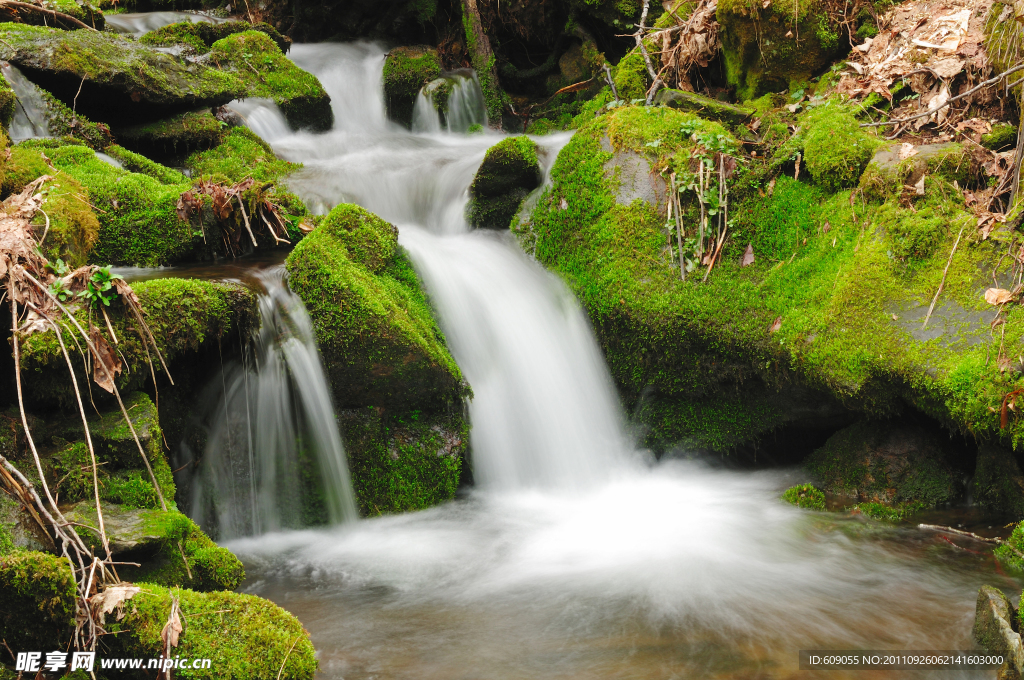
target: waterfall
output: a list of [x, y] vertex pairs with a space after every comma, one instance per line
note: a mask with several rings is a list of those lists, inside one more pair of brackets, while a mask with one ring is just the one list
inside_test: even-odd
[[302, 301], [287, 288], [284, 269], [278, 266], [259, 275], [264, 291], [260, 296], [261, 327], [253, 339], [254, 355], [241, 365], [224, 370], [223, 392], [193, 494], [192, 516], [204, 529], [223, 539], [299, 527], [324, 521], [335, 524], [358, 517], [343, 447], [335, 420], [331, 396], [318, 354], [311, 323]]
[[237, 115], [250, 130], [270, 144], [291, 134], [290, 126], [278, 107], [272, 100], [263, 98], [252, 98], [243, 100], [233, 100], [224, 106]]
[[414, 104], [412, 127], [413, 133], [439, 133], [443, 128], [455, 133], [464, 133], [474, 126], [487, 127], [488, 121], [483, 92], [475, 73], [459, 71], [430, 82], [421, 89]]
[[[336, 130], [322, 135], [296, 134], [273, 143], [279, 155], [305, 165], [288, 183], [309, 204], [323, 211], [341, 202], [355, 202], [399, 225], [400, 239], [426, 285], [455, 358], [473, 388], [475, 396], [469, 405], [474, 472], [478, 484], [486, 488], [589, 487], [623, 467], [628, 447], [612, 382], [582, 310], [562, 282], [524, 255], [512, 239], [471, 232], [464, 218], [468, 188], [487, 149], [502, 138], [493, 132], [474, 135], [427, 135], [410, 132], [385, 121], [382, 89], [383, 47], [360, 45], [299, 45], [298, 62], [321, 79], [336, 105]], [[455, 74], [448, 107], [449, 129], [454, 131], [486, 119], [479, 84], [471, 74]], [[569, 134], [538, 138], [546, 164], [550, 165]]]
[[158, 11], [156, 12], [109, 14], [105, 15], [105, 22], [114, 32], [131, 35], [137, 39], [147, 33], [171, 24], [183, 22], [198, 23], [202, 22], [221, 23], [229, 19], [210, 16], [193, 12], [173, 11]]
[[18, 68], [4, 61], [0, 66], [0, 70], [14, 91], [17, 99], [14, 117], [9, 132], [11, 140], [16, 143], [28, 139], [50, 137], [47, 107], [40, 88], [25, 77]]

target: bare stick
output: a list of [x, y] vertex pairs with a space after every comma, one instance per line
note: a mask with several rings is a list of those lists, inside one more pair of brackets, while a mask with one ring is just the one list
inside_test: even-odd
[[926, 326], [933, 312], [938, 299], [944, 287], [945, 280], [953, 258], [965, 228], [962, 227], [947, 262], [940, 284], [932, 301], [923, 324], [922, 327], [922, 331]]
[[277, 675], [277, 680], [280, 680], [286, 663], [291, 653], [298, 641], [301, 637], [301, 632], [300, 635], [296, 637], [288, 651], [284, 659]]
[[236, 196], [244, 221], [245, 227], [249, 234], [252, 241], [254, 247], [259, 247], [256, 240], [251, 229], [248, 217], [245, 210], [241, 196]]
[[0, 7], [10, 7], [16, 9], [45, 15], [49, 14], [57, 21], [66, 23], [76, 27], [95, 31], [96, 29], [87, 25], [73, 16], [35, 5], [14, 0], [1, 0]]
[[996, 83], [1013, 73], [1024, 69], [1024, 64], [1019, 64], [965, 92], [949, 99], [943, 104], [933, 109], [902, 119], [896, 119], [883, 122], [877, 122], [861, 124], [860, 127], [876, 127], [897, 124], [901, 124], [931, 115], [957, 101], [969, 96], [979, 90]]

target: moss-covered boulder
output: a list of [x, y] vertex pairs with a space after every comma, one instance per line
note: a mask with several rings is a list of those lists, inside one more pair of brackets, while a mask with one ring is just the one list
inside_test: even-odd
[[946, 143], [915, 145], [910, 151], [912, 155], [900, 158], [900, 144], [880, 144], [860, 178], [859, 185], [863, 192], [872, 199], [883, 201], [889, 198], [898, 198], [905, 191], [919, 183], [922, 176], [933, 175], [949, 182], [956, 182], [962, 187], [968, 187], [975, 183], [978, 172], [977, 163], [960, 143]]
[[125, 147], [144, 156], [155, 159], [180, 159], [194, 152], [213, 148], [222, 141], [226, 131], [226, 126], [214, 116], [208, 108], [200, 110], [180, 113], [168, 118], [148, 123], [118, 128], [115, 131], [118, 142]]
[[982, 145], [987, 148], [994, 151], [1005, 151], [1011, 148], [1016, 144], [1018, 131], [1016, 126], [1007, 122], [1000, 122], [992, 126], [991, 132], [982, 135], [981, 140]]
[[285, 677], [300, 680], [313, 680], [317, 667], [315, 651], [307, 633], [295, 617], [271, 602], [254, 596], [228, 592], [198, 593], [188, 589], [168, 588], [146, 583], [125, 608], [126, 616], [116, 623], [108, 619], [108, 631], [127, 631], [111, 637], [109, 656], [160, 658], [164, 645], [161, 634], [171, 610], [173, 597], [178, 598], [182, 619], [185, 625], [173, 654], [184, 659], [210, 659], [210, 667], [197, 669], [181, 667], [174, 670], [175, 677], [186, 679], [215, 677], [230, 680]]
[[776, 0], [767, 4], [757, 0], [722, 0], [717, 6], [716, 17], [720, 25], [720, 36], [727, 80], [734, 87], [740, 100], [754, 99], [765, 93], [797, 88], [808, 81], [830, 63], [843, 47], [840, 28], [830, 17], [825, 3], [820, 1]]
[[976, 607], [976, 615], [972, 633], [974, 639], [987, 653], [1003, 655], [1015, 670], [1024, 670], [1024, 648], [1022, 648], [1020, 635], [1015, 631], [1017, 614], [1013, 606], [1001, 591], [991, 586], [984, 585], [979, 589]]
[[743, 123], [753, 115], [754, 110], [747, 107], [726, 103], [697, 93], [665, 88], [660, 90], [656, 96], [654, 103], [658, 105], [666, 106], [683, 111], [689, 111], [709, 120], [717, 120], [733, 126]]
[[76, 588], [75, 578], [68, 560], [40, 552], [18, 550], [0, 557], [0, 636], [12, 649], [26, 651], [64, 649], [74, 629]]
[[10, 84], [4, 76], [0, 73], [0, 122], [5, 132], [9, 129], [12, 122], [17, 104], [17, 96]]
[[910, 502], [932, 507], [947, 505], [963, 496], [964, 473], [954, 467], [955, 453], [936, 435], [918, 427], [865, 421], [846, 428], [832, 436], [824, 446], [813, 453], [805, 462], [807, 469], [822, 480], [823, 489], [829, 493], [851, 497], [863, 502], [874, 502], [889, 505]]
[[230, 130], [220, 145], [207, 151], [196, 152], [187, 158], [184, 165], [191, 170], [193, 177], [209, 177], [215, 181], [238, 182], [250, 176], [260, 182], [274, 182], [299, 169], [302, 165], [278, 159], [269, 144], [247, 128], [238, 127]]
[[248, 31], [257, 31], [265, 34], [274, 41], [282, 53], [287, 53], [291, 46], [292, 41], [265, 22], [250, 23], [243, 21], [229, 21], [216, 23], [207, 21], [191, 22], [187, 21], [168, 25], [143, 35], [138, 41], [144, 44], [165, 47], [180, 45], [186, 46], [197, 54], [204, 54], [209, 52], [215, 42], [231, 35]]
[[475, 228], [507, 229], [528, 194], [541, 184], [542, 175], [537, 155], [537, 144], [527, 137], [521, 136], [507, 138], [489, 149], [470, 187], [470, 201], [467, 207], [467, 219]]
[[178, 171], [161, 164], [157, 163], [142, 155], [129, 150], [119, 145], [114, 144], [106, 147], [103, 152], [119, 163], [126, 171], [146, 175], [165, 185], [183, 185], [190, 181], [185, 175]]
[[387, 114], [390, 119], [407, 126], [411, 125], [414, 106], [419, 90], [438, 78], [442, 72], [436, 49], [424, 46], [407, 46], [392, 49], [386, 57], [383, 75], [384, 83], [384, 92]]
[[68, 31], [16, 24], [4, 24], [0, 34], [0, 57], [18, 66], [28, 77], [69, 106], [91, 118], [111, 124], [128, 123], [156, 119], [177, 111], [220, 105], [246, 94], [247, 89], [242, 80], [229, 73], [196, 63], [187, 62], [114, 34], [94, 31]]
[[269, 98], [275, 102], [293, 128], [320, 131], [329, 130], [333, 124], [333, 115], [330, 105], [330, 98], [315, 76], [299, 68], [285, 56], [273, 39], [258, 31], [247, 31], [223, 38], [212, 45], [209, 59], [224, 69], [229, 69], [246, 84], [247, 96]]
[[336, 406], [345, 412], [340, 418], [360, 508], [366, 514], [417, 509], [451, 498], [458, 484], [468, 440], [462, 401], [470, 393], [430, 310], [420, 284], [404, 251], [397, 244], [397, 228], [359, 207], [340, 204], [294, 250], [287, 260], [290, 286], [303, 299], [311, 317]]
[[803, 484], [791, 487], [785, 491], [782, 495], [783, 500], [798, 507], [822, 511], [826, 508], [824, 493], [811, 484]]

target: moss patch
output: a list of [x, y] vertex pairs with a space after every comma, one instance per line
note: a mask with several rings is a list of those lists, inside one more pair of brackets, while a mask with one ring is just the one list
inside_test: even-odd
[[159, 121], [116, 129], [117, 137], [121, 144], [141, 154], [155, 158], [179, 158], [196, 151], [211, 149], [222, 141], [225, 133], [225, 125], [215, 118], [208, 108], [196, 111], [186, 112]]
[[440, 76], [441, 69], [436, 50], [424, 46], [397, 47], [388, 53], [385, 63], [383, 75], [385, 100], [389, 118], [407, 126], [411, 125], [414, 105], [420, 89]]
[[467, 207], [467, 220], [476, 228], [507, 229], [528, 194], [540, 184], [542, 179], [537, 154], [537, 144], [527, 137], [508, 137], [489, 149], [470, 187], [470, 201]]
[[195, 153], [187, 159], [186, 166], [191, 170], [194, 177], [209, 177], [217, 181], [232, 183], [251, 177], [261, 182], [276, 181], [303, 166], [278, 159], [268, 144], [247, 128], [233, 128], [225, 137], [222, 143], [214, 149]]
[[270, 37], [258, 31], [248, 31], [223, 38], [211, 45], [210, 60], [225, 69], [229, 69], [246, 84], [247, 96], [270, 98], [276, 103], [293, 128], [320, 131], [330, 130], [334, 122], [329, 97], [315, 76], [299, 68], [284, 55], [279, 47]]
[[825, 496], [821, 491], [812, 485], [808, 484], [804, 484], [791, 487], [784, 492], [782, 496], [783, 500], [799, 507], [822, 511], [825, 511]]
[[16, 551], [0, 557], [0, 636], [14, 650], [48, 650], [65, 648], [74, 629], [76, 588], [73, 573], [67, 560], [38, 552]]
[[215, 42], [231, 35], [248, 31], [255, 31], [263, 33], [273, 40], [283, 54], [290, 49], [292, 41], [267, 23], [261, 22], [253, 24], [242, 21], [231, 21], [216, 23], [203, 21], [201, 22], [184, 22], [171, 24], [145, 34], [139, 39], [140, 43], [155, 46], [187, 45], [198, 54], [208, 53]]

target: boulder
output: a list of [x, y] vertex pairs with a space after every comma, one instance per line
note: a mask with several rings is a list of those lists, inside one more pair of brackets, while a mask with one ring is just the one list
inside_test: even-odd
[[74, 631], [76, 587], [74, 575], [67, 559], [40, 552], [16, 551], [0, 557], [0, 636], [12, 649], [24, 651], [63, 649]]
[[828, 493], [850, 497], [859, 501], [896, 505], [902, 503], [920, 503], [927, 507], [943, 506], [959, 499], [963, 493], [963, 473], [954, 467], [955, 453], [950, 450], [949, 443], [935, 433], [918, 426], [891, 422], [862, 421], [839, 431], [805, 461], [806, 468], [821, 480], [823, 490]]
[[233, 75], [201, 64], [187, 62], [115, 34], [84, 30], [68, 31], [16, 24], [4, 24], [0, 34], [0, 57], [18, 66], [31, 80], [52, 93], [66, 105], [91, 118], [111, 124], [127, 124], [156, 119], [178, 111], [220, 105], [246, 94], [245, 83]]
[[299, 68], [286, 57], [271, 37], [259, 31], [248, 31], [227, 36], [212, 44], [209, 60], [230, 71], [245, 84], [247, 96], [273, 99], [293, 129], [306, 129], [317, 131], [327, 131], [333, 126], [333, 114], [330, 104], [330, 99], [317, 77]]
[[392, 49], [386, 57], [383, 75], [384, 83], [384, 94], [388, 117], [393, 120], [408, 127], [411, 123], [415, 102], [420, 89], [441, 76], [441, 68], [436, 49], [425, 46], [407, 46]]
[[987, 652], [1005, 656], [1009, 667], [1006, 671], [1016, 671], [1019, 675], [1024, 669], [1024, 650], [1020, 636], [1014, 629], [1016, 614], [1012, 605], [1001, 591], [991, 586], [984, 585], [979, 589], [976, 608], [976, 616], [972, 632], [975, 641]]
[[467, 207], [467, 219], [475, 228], [507, 229], [527, 196], [542, 183], [542, 174], [537, 156], [537, 145], [526, 136], [507, 138], [489, 149], [470, 187], [470, 201]]
[[979, 446], [975, 473], [971, 485], [972, 495], [976, 503], [990, 512], [1019, 520], [1024, 518], [1024, 477], [1012, 450], [990, 443]]
[[706, 119], [720, 121], [733, 126], [741, 124], [750, 118], [754, 112], [751, 108], [726, 103], [700, 94], [667, 88], [659, 90], [655, 98], [655, 104], [695, 113]]
[[891, 197], [898, 197], [909, 187], [914, 187], [925, 174], [938, 176], [950, 182], [956, 181], [962, 188], [970, 185], [976, 176], [977, 163], [961, 144], [952, 142], [913, 146], [913, 155], [900, 159], [901, 147], [895, 144], [884, 144], [878, 147], [860, 179], [859, 186], [869, 198], [882, 201]]
[[229, 21], [216, 23], [208, 21], [186, 22], [171, 24], [145, 34], [138, 40], [143, 44], [162, 47], [168, 47], [178, 45], [187, 47], [196, 54], [204, 54], [209, 52], [215, 42], [231, 35], [248, 31], [255, 31], [263, 33], [273, 40], [282, 53], [288, 53], [292, 43], [291, 39], [280, 34], [275, 28], [264, 22], [251, 23], [244, 21]]
[[184, 112], [165, 119], [116, 129], [115, 134], [120, 144], [134, 152], [151, 159], [170, 160], [182, 159], [193, 152], [211, 149], [222, 142], [225, 134], [224, 125], [207, 109], [201, 109], [196, 111]]

